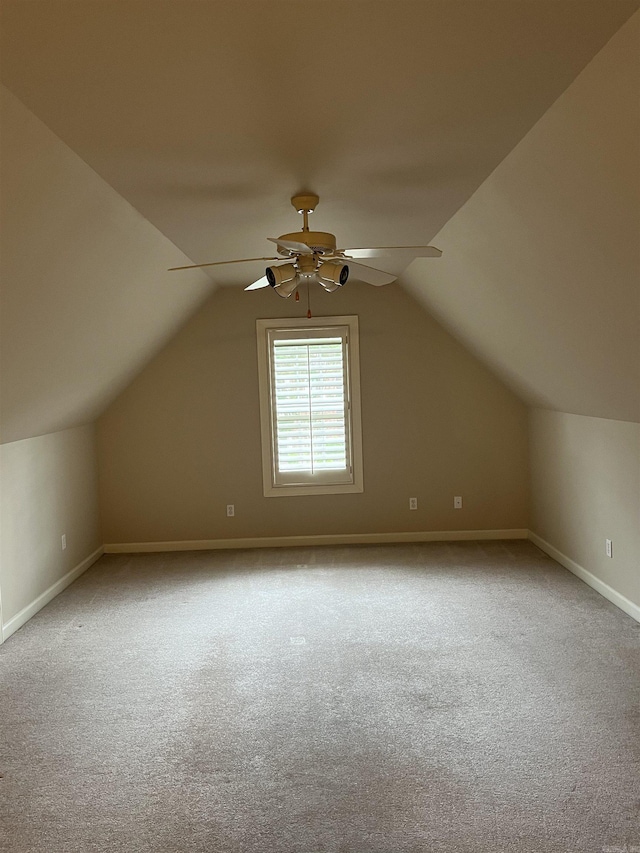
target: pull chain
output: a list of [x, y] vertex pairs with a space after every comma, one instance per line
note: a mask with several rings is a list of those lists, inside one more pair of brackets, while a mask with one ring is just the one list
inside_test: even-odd
[[311, 319], [312, 315], [310, 307], [310, 286], [308, 280], [307, 283], [307, 319]]

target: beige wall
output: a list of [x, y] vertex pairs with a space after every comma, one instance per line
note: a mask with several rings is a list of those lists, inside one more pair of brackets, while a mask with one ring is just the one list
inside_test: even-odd
[[[0, 592], [2, 599], [2, 621], [5, 626], [24, 608], [29, 606], [67, 573], [84, 561], [101, 546], [97, 497], [94, 428], [87, 426], [6, 444], [0, 446]], [[61, 536], [65, 532], [68, 547], [62, 552]]]
[[[542, 410], [532, 410], [530, 420], [532, 487], [532, 531], [563, 554], [640, 608], [640, 424], [594, 418]], [[613, 558], [607, 558], [605, 551], [605, 538], [613, 541]]]
[[[445, 332], [400, 287], [374, 288], [351, 281], [344, 290], [328, 296], [312, 288], [312, 306], [317, 315], [352, 314], [359, 315], [365, 489], [364, 494], [278, 498], [263, 498], [262, 486], [255, 319], [306, 314], [306, 303], [280, 300], [271, 290], [247, 293], [232, 288], [220, 289], [99, 419], [98, 428], [101, 509], [105, 543], [371, 532], [514, 528], [528, 526], [528, 485], [526, 408]], [[464, 510], [453, 511], [453, 495], [464, 496]], [[226, 503], [235, 503], [236, 518], [225, 518]], [[409, 496], [419, 498], [419, 511], [408, 511]]]

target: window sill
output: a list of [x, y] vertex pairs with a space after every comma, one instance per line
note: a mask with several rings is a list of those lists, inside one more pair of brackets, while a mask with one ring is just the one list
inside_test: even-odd
[[316, 495], [333, 495], [351, 493], [360, 493], [364, 492], [363, 483], [357, 483], [345, 484], [324, 484], [320, 485], [304, 484], [276, 486], [265, 486], [264, 491], [264, 497], [286, 497]]

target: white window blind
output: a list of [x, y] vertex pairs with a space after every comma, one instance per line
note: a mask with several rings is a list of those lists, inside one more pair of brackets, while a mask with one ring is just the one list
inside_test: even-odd
[[262, 434], [263, 438], [263, 476], [266, 496], [290, 494], [334, 493], [342, 491], [362, 491], [357, 317], [338, 317], [310, 321], [305, 319], [257, 320]]
[[296, 340], [274, 340], [273, 345], [273, 389], [275, 440], [278, 470], [282, 472], [307, 471], [312, 474], [322, 471], [345, 470], [348, 466], [347, 425], [347, 390], [345, 386], [345, 364], [342, 336]]

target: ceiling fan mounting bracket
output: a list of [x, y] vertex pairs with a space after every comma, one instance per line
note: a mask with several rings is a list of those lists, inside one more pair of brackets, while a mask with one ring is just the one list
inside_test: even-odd
[[310, 213], [314, 211], [319, 201], [318, 195], [310, 193], [305, 193], [296, 195], [291, 198], [291, 203], [299, 214], [305, 212]]

